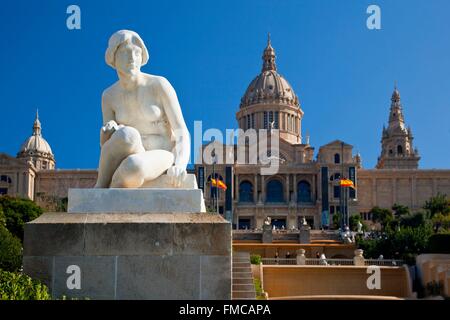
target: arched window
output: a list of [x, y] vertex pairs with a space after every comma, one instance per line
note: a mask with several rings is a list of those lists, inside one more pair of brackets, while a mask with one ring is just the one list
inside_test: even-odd
[[311, 187], [308, 181], [300, 181], [297, 186], [297, 200], [298, 202], [307, 203], [312, 201], [311, 196]]
[[334, 162], [335, 164], [339, 164], [340, 162], [340, 154], [336, 153], [334, 156]]
[[403, 149], [401, 145], [398, 145], [397, 148], [397, 153], [399, 154], [403, 154]]
[[280, 202], [284, 202], [283, 184], [278, 180], [275, 179], [271, 180], [267, 183], [266, 195], [267, 194], [266, 198], [266, 202], [274, 202], [278, 203]]
[[253, 202], [253, 188], [252, 184], [248, 181], [242, 181], [239, 185], [239, 202]]

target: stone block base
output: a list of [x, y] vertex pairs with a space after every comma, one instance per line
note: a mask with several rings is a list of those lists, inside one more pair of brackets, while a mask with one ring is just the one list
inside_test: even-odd
[[201, 189], [162, 188], [119, 188], [97, 189], [76, 189], [70, 188], [68, 195], [68, 213], [75, 213], [146, 213], [155, 212], [159, 213], [176, 212], [193, 213], [206, 212], [202, 191]]
[[24, 253], [23, 264], [25, 273], [44, 282], [49, 287], [53, 298], [69, 297], [99, 299], [231, 299], [231, 225], [219, 215], [202, 213], [192, 214], [167, 213], [163, 214], [114, 214], [46, 213], [37, 219], [25, 225]]

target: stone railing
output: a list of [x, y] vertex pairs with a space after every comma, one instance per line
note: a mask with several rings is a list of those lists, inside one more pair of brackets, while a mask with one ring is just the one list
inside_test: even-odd
[[365, 259], [363, 256], [363, 251], [360, 249], [355, 250], [355, 257], [352, 259], [340, 259], [318, 258], [305, 258], [305, 249], [301, 249], [297, 251], [297, 258], [262, 258], [262, 264], [265, 265], [328, 265], [343, 266], [347, 265], [352, 266], [368, 266], [372, 265], [381, 266], [402, 266], [405, 262], [401, 260], [379, 259]]

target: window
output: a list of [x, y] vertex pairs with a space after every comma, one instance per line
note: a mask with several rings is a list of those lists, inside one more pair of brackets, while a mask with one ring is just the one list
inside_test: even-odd
[[335, 173], [334, 175], [334, 179], [335, 181], [340, 179], [341, 177], [340, 173]]
[[273, 111], [270, 111], [269, 114], [269, 125], [271, 125], [271, 123], [272, 123], [274, 119], [273, 118]]
[[251, 114], [251, 127], [254, 128], [255, 128], [255, 114]]
[[334, 186], [333, 189], [333, 194], [334, 198], [340, 198], [340, 186]]
[[9, 176], [5, 175], [1, 175], [0, 177], [0, 181], [3, 182], [12, 183], [12, 180]]
[[245, 230], [250, 229], [251, 227], [251, 219], [249, 218], [239, 218], [238, 225], [238, 229]]
[[267, 129], [268, 127], [268, 117], [267, 112], [264, 112], [264, 129]]
[[304, 203], [308, 203], [312, 201], [311, 196], [311, 187], [308, 181], [301, 181], [298, 183], [297, 190], [297, 201], [300, 202]]
[[401, 145], [398, 145], [397, 148], [397, 153], [399, 154], [403, 154], [403, 149]]
[[239, 202], [253, 202], [253, 188], [252, 184], [248, 181], [244, 181], [239, 184]]
[[8, 192], [8, 188], [0, 188], [0, 195], [6, 195]]
[[275, 113], [275, 117], [274, 122], [275, 120], [274, 127], [275, 129], [279, 129], [279, 113], [277, 110]]
[[335, 164], [339, 164], [341, 160], [340, 159], [340, 154], [336, 153], [334, 156], [334, 162]]
[[267, 184], [267, 188], [266, 192], [267, 194], [266, 199], [267, 197], [266, 202], [272, 202], [277, 203], [284, 202], [283, 185], [279, 180], [273, 179], [275, 180], [270, 180]]
[[330, 214], [334, 214], [335, 212], [335, 207], [334, 206], [330, 206]]
[[272, 226], [275, 226], [276, 229], [281, 230], [286, 229], [286, 219], [281, 218], [283, 219], [275, 218], [277, 219], [272, 219]]

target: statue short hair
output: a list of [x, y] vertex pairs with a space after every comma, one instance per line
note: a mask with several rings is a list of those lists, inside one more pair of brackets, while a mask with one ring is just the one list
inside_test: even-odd
[[105, 60], [107, 64], [113, 68], [115, 68], [115, 54], [118, 48], [122, 43], [129, 42], [134, 44], [138, 46], [142, 49], [142, 61], [141, 66], [143, 66], [147, 63], [149, 58], [149, 54], [147, 49], [142, 39], [136, 32], [128, 30], [119, 30], [113, 34], [110, 38], [108, 43], [108, 47], [105, 54]]

